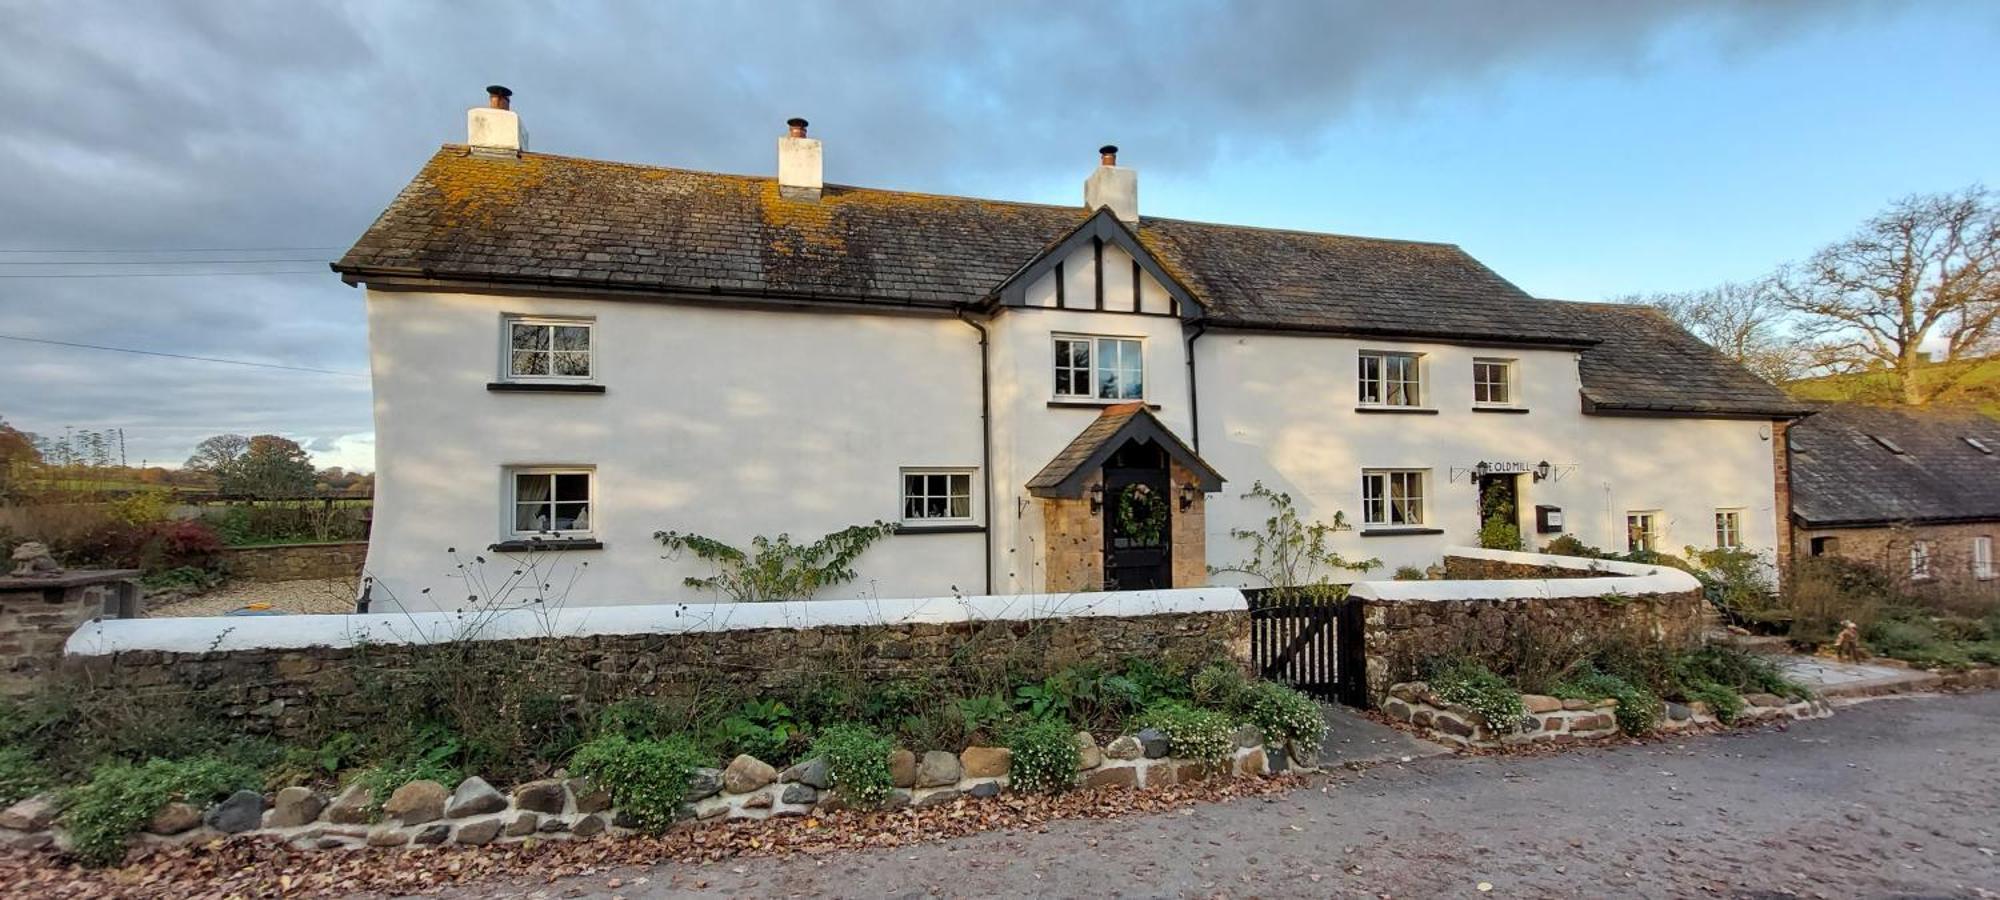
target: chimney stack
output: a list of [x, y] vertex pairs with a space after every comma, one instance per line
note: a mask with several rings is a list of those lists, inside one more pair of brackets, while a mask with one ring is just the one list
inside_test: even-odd
[[778, 181], [781, 197], [794, 200], [818, 201], [823, 188], [823, 171], [821, 141], [807, 137], [808, 120], [795, 117], [787, 121], [788, 133], [778, 139]]
[[1092, 211], [1108, 206], [1117, 218], [1130, 225], [1137, 226], [1139, 219], [1137, 200], [1137, 176], [1135, 170], [1117, 166], [1117, 146], [1107, 145], [1099, 148], [1100, 165], [1087, 179], [1084, 188], [1086, 208]]
[[474, 107], [468, 111], [468, 143], [475, 154], [517, 157], [521, 151], [527, 149], [527, 135], [520, 122], [519, 116], [511, 110], [512, 90], [500, 85], [489, 85], [486, 89], [489, 95], [487, 107]]

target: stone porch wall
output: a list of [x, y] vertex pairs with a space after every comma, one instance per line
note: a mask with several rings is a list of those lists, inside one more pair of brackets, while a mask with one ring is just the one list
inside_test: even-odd
[[[1046, 591], [1104, 591], [1104, 511], [1091, 511], [1090, 489], [1103, 483], [1101, 471], [1087, 481], [1082, 499], [1040, 498], [1044, 522]], [[1179, 588], [1199, 587], [1207, 584], [1205, 494], [1200, 493], [1198, 476], [1176, 462], [1171, 466], [1168, 492], [1172, 587]], [[1196, 486], [1193, 503], [1183, 511], [1179, 499], [1183, 484]]]
[[225, 551], [225, 567], [233, 578], [262, 582], [311, 579], [343, 579], [359, 581], [365, 564], [368, 541], [309, 543], [232, 548]]

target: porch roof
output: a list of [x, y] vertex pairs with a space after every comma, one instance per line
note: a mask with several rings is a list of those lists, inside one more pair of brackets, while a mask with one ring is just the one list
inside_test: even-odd
[[1100, 467], [1128, 440], [1152, 441], [1164, 449], [1170, 458], [1194, 474], [1203, 492], [1219, 491], [1225, 479], [1166, 426], [1141, 401], [1109, 406], [1026, 484], [1030, 494], [1037, 497], [1074, 498], [1082, 496], [1089, 474]]

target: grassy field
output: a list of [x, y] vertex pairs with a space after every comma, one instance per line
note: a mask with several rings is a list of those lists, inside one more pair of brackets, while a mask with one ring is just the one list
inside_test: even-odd
[[[2000, 357], [1965, 362], [1935, 365], [1919, 372], [1920, 382], [1928, 384], [1957, 377], [1956, 383], [1941, 393], [1932, 403], [1938, 406], [1970, 406], [1991, 417], [2000, 418]], [[1888, 372], [1872, 371], [1859, 373], [1825, 376], [1786, 383], [1785, 390], [1798, 399], [1812, 401], [1897, 404], [1901, 398], [1897, 379]]]

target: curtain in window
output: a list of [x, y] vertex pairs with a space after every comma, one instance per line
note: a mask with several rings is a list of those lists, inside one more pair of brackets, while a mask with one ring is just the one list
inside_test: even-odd
[[516, 506], [515, 530], [521, 532], [537, 532], [551, 530], [550, 501], [553, 484], [552, 476], [545, 474], [518, 474], [516, 478]]

